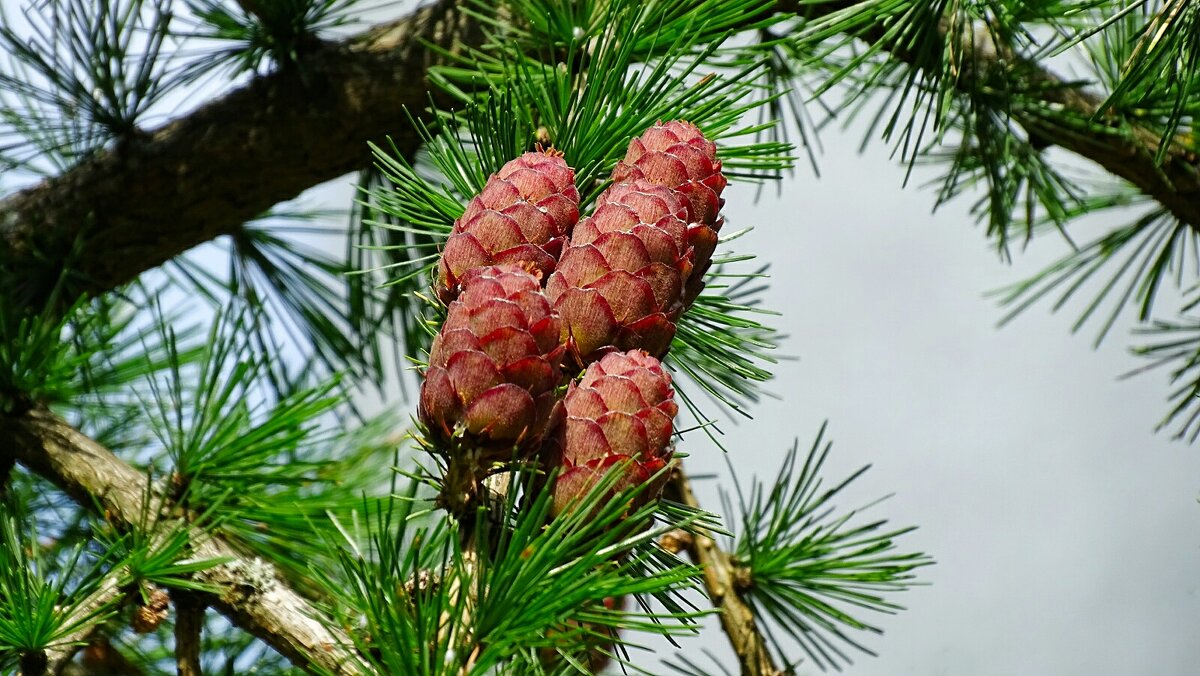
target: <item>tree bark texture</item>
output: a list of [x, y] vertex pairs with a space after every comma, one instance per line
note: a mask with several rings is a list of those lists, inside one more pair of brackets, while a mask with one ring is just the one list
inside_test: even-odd
[[172, 590], [171, 601], [175, 611], [175, 624], [174, 628], [176, 669], [178, 676], [203, 676], [201, 665], [201, 637], [204, 623], [205, 605], [195, 593], [184, 590]]

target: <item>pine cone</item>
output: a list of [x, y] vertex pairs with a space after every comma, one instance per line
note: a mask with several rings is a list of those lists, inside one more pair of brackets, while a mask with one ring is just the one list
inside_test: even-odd
[[684, 305], [689, 306], [703, 287], [703, 277], [709, 267], [723, 221], [718, 214], [724, 202], [720, 196], [727, 182], [722, 172], [722, 163], [716, 158], [716, 145], [705, 138], [696, 126], [682, 120], [657, 124], [630, 142], [625, 159], [614, 168], [613, 179], [617, 184], [640, 178], [678, 191], [688, 205], [688, 241], [695, 251], [695, 273], [684, 294]]
[[[677, 410], [669, 375], [658, 360], [640, 349], [625, 353], [611, 353], [589, 366], [580, 382], [570, 387], [564, 400], [566, 417], [547, 440], [545, 447], [548, 464], [562, 468], [553, 490], [553, 512], [558, 514], [586, 495], [614, 466], [624, 473], [613, 489], [618, 491], [650, 481], [670, 460], [673, 420]], [[662, 484], [650, 487], [638, 496], [642, 504], [657, 497]]]
[[134, 607], [131, 623], [132, 629], [139, 634], [146, 634], [154, 632], [169, 615], [169, 595], [161, 589], [155, 587], [151, 590], [145, 603]]
[[543, 280], [553, 271], [570, 230], [579, 218], [579, 194], [574, 182], [574, 173], [557, 151], [527, 152], [507, 163], [489, 179], [483, 190], [473, 198], [462, 215], [456, 222], [443, 250], [439, 265], [436, 292], [443, 301], [449, 303], [457, 294], [463, 275], [473, 268], [497, 264], [514, 264], [529, 268]]
[[681, 294], [693, 267], [693, 252], [687, 241], [686, 204], [672, 190], [641, 180], [615, 186], [603, 195], [593, 215], [582, 220], [575, 229], [570, 245], [547, 284], [546, 293], [563, 319], [563, 340], [580, 366], [611, 351], [641, 348], [659, 357], [666, 352], [675, 333], [675, 321], [682, 310]]
[[450, 305], [447, 319], [432, 345], [429, 364], [422, 386], [418, 414], [433, 436], [446, 442], [463, 430], [479, 448], [507, 452], [517, 444], [536, 444], [541, 438], [556, 404], [555, 390], [561, 378], [560, 363], [564, 348], [560, 344], [559, 319], [544, 296], [536, 277], [515, 265], [475, 268], [462, 276], [460, 297]]

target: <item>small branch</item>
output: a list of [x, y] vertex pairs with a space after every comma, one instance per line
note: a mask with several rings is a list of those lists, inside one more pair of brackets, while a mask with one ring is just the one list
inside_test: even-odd
[[[741, 590], [745, 588], [744, 572], [710, 535], [696, 533], [693, 537], [677, 539], [680, 545], [686, 547], [692, 560], [704, 570], [705, 587], [714, 606], [720, 610], [721, 625], [737, 655], [744, 676], [780, 676], [785, 673], [776, 666], [767, 646], [766, 640], [758, 628], [753, 612], [741, 595]], [[699, 505], [681, 465], [677, 462], [666, 490], [669, 496], [690, 507], [700, 509]]]
[[[298, 666], [339, 675], [358, 673], [347, 647], [352, 644], [348, 637], [320, 622], [320, 611], [291, 588], [269, 563], [246, 556], [219, 538], [188, 527], [195, 559], [225, 559], [230, 562], [199, 572], [196, 579], [224, 590], [220, 595], [204, 595], [204, 600], [241, 628], [267, 643]], [[153, 495], [146, 476], [48, 410], [36, 408], [18, 415], [0, 416], [0, 447], [11, 453], [19, 463], [55, 484], [86, 508], [99, 506], [106, 518], [123, 529], [139, 523], [148, 506], [143, 503], [147, 495]], [[161, 518], [159, 528], [170, 529], [179, 526], [175, 519]]]
[[[1111, 122], [1114, 133], [1097, 133], [1064, 126], [1038, 112], [1038, 106], [1012, 107], [1011, 115], [1026, 131], [1031, 141], [1045, 147], [1056, 146], [1093, 162], [1110, 173], [1124, 179], [1161, 204], [1177, 218], [1194, 230], [1200, 231], [1200, 156], [1180, 143], [1171, 143], [1161, 165], [1155, 158], [1162, 134], [1128, 119], [1122, 119], [1101, 109], [1106, 96], [1064, 78], [1036, 62], [1015, 53], [1008, 45], [995, 45], [987, 31], [974, 31], [963, 37], [963, 43], [950, 46], [955, 54], [970, 54], [970, 61], [963, 63], [956, 84], [961, 91], [969, 91], [971, 78], [990, 72], [1019, 71], [1029, 92], [1037, 91], [1038, 102], [1061, 111], [1060, 119], [1075, 118], [1083, 121], [1097, 117]], [[882, 23], [855, 36], [869, 44], [876, 44], [900, 62], [917, 65], [920, 53], [915, 45], [897, 42]], [[776, 9], [815, 19], [839, 11], [849, 11], [863, 0], [831, 0], [824, 2], [806, 2], [802, 0], [777, 0]], [[948, 20], [943, 19], [937, 28], [942, 41], [951, 39]]]
[[171, 599], [175, 609], [175, 624], [174, 628], [176, 669], [178, 676], [203, 676], [201, 665], [201, 635], [204, 623], [205, 605], [195, 593], [181, 590], [172, 590]]
[[47, 664], [46, 653], [43, 651], [30, 652], [22, 653], [18, 663], [20, 676], [41, 676], [46, 672]]
[[15, 459], [7, 456], [0, 457], [0, 499], [3, 499], [8, 494], [12, 471], [15, 466]]

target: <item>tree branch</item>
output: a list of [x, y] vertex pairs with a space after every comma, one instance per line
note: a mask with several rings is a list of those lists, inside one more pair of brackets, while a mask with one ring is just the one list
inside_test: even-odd
[[[349, 638], [326, 628], [317, 609], [288, 586], [287, 582], [265, 561], [248, 558], [220, 538], [192, 530], [192, 551], [197, 559], [222, 558], [230, 561], [196, 574], [199, 580], [224, 590], [221, 595], [205, 595], [204, 599], [238, 626], [267, 643], [298, 666], [319, 668], [334, 674], [357, 674], [346, 646], [351, 644]], [[0, 437], [18, 462], [56, 485], [86, 508], [98, 505], [108, 520], [125, 529], [141, 522], [146, 495], [152, 495], [147, 484], [150, 479], [48, 410], [37, 408], [21, 414], [0, 416]], [[175, 524], [171, 518], [162, 518], [160, 528], [172, 528]]]
[[145, 673], [141, 666], [133, 663], [124, 655], [105, 637], [100, 636], [93, 639], [84, 649], [83, 657], [80, 662], [68, 662], [61, 671], [62, 676], [140, 676]]
[[[720, 610], [721, 624], [738, 658], [743, 676], [779, 676], [785, 673], [776, 666], [767, 646], [766, 640], [758, 628], [753, 612], [740, 593], [746, 584], [740, 580], [743, 574], [729, 554], [720, 548], [713, 538], [707, 535], [696, 534], [689, 538], [682, 539], [681, 544], [687, 549], [692, 560], [703, 568], [706, 590], [714, 606]], [[667, 496], [698, 510], [699, 504], [681, 464], [676, 463], [667, 487]]]
[[260, 0], [236, 0], [236, 4], [249, 15], [255, 18], [261, 23], [265, 23], [267, 18], [267, 13], [265, 12]]
[[61, 175], [0, 201], [0, 268], [18, 289], [10, 297], [40, 308], [69, 262], [73, 291], [96, 294], [109, 291], [194, 246], [228, 232], [316, 184], [369, 164], [368, 140], [380, 141], [389, 133], [402, 152], [415, 152], [420, 139], [405, 113], [420, 114], [430, 101], [426, 69], [444, 59], [436, 47], [454, 50], [456, 44], [478, 44], [482, 40], [477, 24], [459, 11], [457, 0], [440, 0], [394, 23], [378, 26], [341, 43], [320, 43], [291, 67], [253, 78], [248, 84], [156, 130], [128, 139], [87, 159]]

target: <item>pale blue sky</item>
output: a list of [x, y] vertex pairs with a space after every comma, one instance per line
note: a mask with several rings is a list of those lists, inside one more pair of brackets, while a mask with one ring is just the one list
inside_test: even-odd
[[[804, 173], [786, 184], [781, 197], [750, 205], [751, 190], [734, 190], [727, 198], [734, 225], [755, 224], [756, 232], [740, 245], [770, 260], [774, 276], [769, 305], [786, 311], [778, 326], [791, 337], [783, 349], [802, 358], [781, 364], [774, 388], [783, 398], [757, 407], [755, 422], [740, 426], [731, 445], [738, 466], [771, 472], [794, 436], [807, 441], [826, 418], [835, 442], [829, 477], [837, 478], [868, 462], [875, 467], [857, 483], [863, 501], [894, 491], [895, 495], [872, 513], [921, 528], [906, 541], [936, 556], [939, 564], [923, 574], [933, 585], [905, 595], [910, 611], [881, 622], [888, 633], [869, 642], [882, 656], [859, 660], [851, 674], [1057, 674], [1187, 674], [1200, 659], [1200, 450], [1151, 431], [1166, 409], [1163, 372], [1118, 382], [1115, 376], [1143, 364], [1127, 352], [1128, 324], [1118, 327], [1099, 350], [1091, 350], [1092, 332], [1069, 335], [1077, 305], [1056, 316], [1039, 306], [1003, 330], [994, 328], [1002, 313], [984, 292], [1018, 281], [1068, 250], [1062, 239], [1049, 234], [1008, 266], [1001, 263], [959, 201], [931, 216], [931, 191], [900, 188], [903, 174], [879, 144], [860, 157], [856, 151], [861, 129], [825, 135], [820, 180]], [[713, 451], [698, 451], [693, 471], [724, 471]], [[1096, 219], [1074, 233], [1085, 242], [1115, 221]], [[929, 171], [910, 182], [919, 186], [934, 175]]]

